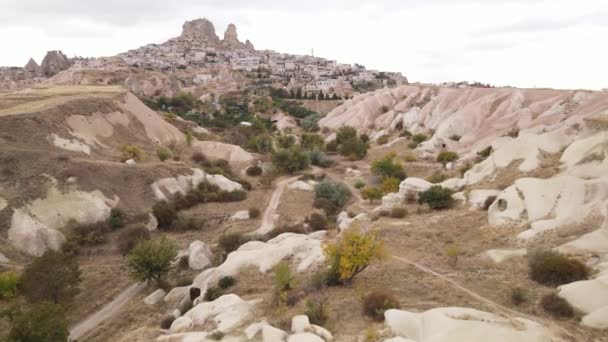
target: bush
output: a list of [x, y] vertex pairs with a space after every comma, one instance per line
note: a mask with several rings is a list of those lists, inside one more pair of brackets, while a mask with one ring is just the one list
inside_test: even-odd
[[20, 279], [18, 275], [14, 272], [10, 271], [0, 273], [0, 299], [5, 299], [14, 297], [16, 295], [17, 289], [20, 283]]
[[254, 219], [259, 217], [261, 212], [260, 213], [260, 209], [256, 208], [249, 208], [248, 212], [249, 214], [249, 218]]
[[360, 138], [360, 140], [366, 143], [368, 143], [370, 139], [368, 135], [366, 134], [361, 134], [359, 138]]
[[444, 150], [440, 152], [437, 156], [437, 162], [439, 162], [443, 164], [444, 165], [448, 164], [448, 163], [456, 161], [458, 159], [458, 155], [456, 152]]
[[200, 164], [204, 166], [211, 166], [211, 164], [207, 158], [203, 153], [199, 152], [194, 152], [191, 157], [191, 160], [195, 163]]
[[236, 284], [236, 280], [234, 277], [228, 276], [227, 276], [220, 278], [220, 280], [218, 282], [218, 287], [225, 290], [235, 285]]
[[570, 318], [574, 316], [574, 310], [572, 306], [564, 299], [560, 297], [554, 293], [543, 296], [540, 303], [542, 308], [547, 312], [553, 316], [559, 318]]
[[276, 152], [272, 156], [272, 162], [276, 169], [282, 172], [293, 173], [304, 169], [308, 166], [310, 162], [308, 154], [304, 153], [300, 148], [295, 147], [288, 149], [282, 149]]
[[321, 116], [317, 114], [311, 114], [301, 120], [300, 125], [305, 131], [314, 132], [319, 130], [319, 127], [318, 122], [321, 118]]
[[480, 151], [477, 152], [477, 162], [480, 162], [486, 159], [491, 155], [492, 151], [493, 151], [492, 146], [489, 146], [484, 149]]
[[177, 255], [177, 247], [170, 241], [164, 237], [162, 239], [142, 241], [129, 253], [127, 262], [131, 276], [138, 281], [149, 281], [154, 280], [159, 281], [170, 271], [172, 261]]
[[246, 170], [247, 175], [252, 177], [256, 177], [262, 175], [263, 171], [262, 167], [256, 164], [256, 165], [249, 166]]
[[288, 149], [294, 146], [296, 142], [295, 137], [292, 135], [282, 135], [277, 138], [277, 146], [280, 148], [284, 149]]
[[326, 154], [321, 151], [318, 150], [314, 150], [309, 152], [310, 163], [313, 165], [325, 168], [330, 167], [333, 163], [333, 161], [326, 156]]
[[390, 217], [393, 218], [403, 218], [407, 215], [407, 211], [406, 208], [401, 207], [391, 208]]
[[589, 274], [588, 268], [581, 262], [554, 251], [542, 251], [533, 253], [529, 259], [529, 274], [531, 279], [543, 285], [554, 287], [573, 282], [587, 279]]
[[320, 297], [306, 300], [306, 308], [305, 315], [308, 316], [310, 323], [316, 325], [322, 326], [326, 324], [329, 317], [328, 311], [329, 311], [327, 299], [325, 297], [319, 296]]
[[108, 226], [112, 229], [115, 230], [124, 227], [124, 223], [125, 215], [120, 209], [114, 208], [112, 209], [111, 210], [110, 215], [107, 221]]
[[119, 251], [122, 256], [128, 255], [131, 251], [139, 242], [151, 239], [150, 238], [150, 232], [143, 226], [134, 226], [121, 231], [117, 238], [117, 246]]
[[400, 134], [400, 138], [401, 137], [411, 138], [413, 135], [409, 130], [405, 129], [403, 129]]
[[389, 153], [382, 158], [374, 161], [372, 163], [371, 169], [374, 174], [381, 176], [384, 178], [395, 178], [399, 180], [403, 180], [407, 177], [401, 164], [394, 161], [395, 156], [396, 157], [395, 153]]
[[179, 231], [188, 231], [199, 230], [202, 226], [201, 222], [198, 221], [192, 218], [185, 218], [180, 216], [179, 215], [177, 219], [171, 226], [172, 230]]
[[454, 245], [449, 245], [446, 249], [445, 253], [448, 258], [448, 263], [453, 267], [457, 265], [459, 256], [462, 254], [462, 251], [458, 246]]
[[425, 191], [418, 194], [418, 202], [421, 204], [428, 204], [429, 208], [437, 210], [442, 209], [446, 209], [451, 207], [453, 203], [452, 194], [451, 190], [436, 185]]
[[317, 231], [326, 230], [327, 228], [327, 220], [326, 216], [320, 213], [313, 213], [307, 218], [307, 222], [312, 231]]
[[408, 146], [409, 147], [413, 149], [417, 148], [419, 144], [429, 139], [428, 138], [425, 134], [416, 134], [411, 137], [412, 141]]
[[427, 181], [431, 183], [436, 184], [440, 183], [446, 180], [447, 178], [447, 177], [443, 172], [439, 171], [435, 171], [432, 175], [427, 178]]
[[74, 221], [70, 221], [68, 224], [67, 229], [69, 233], [67, 239], [69, 243], [63, 250], [66, 252], [70, 251], [76, 253], [80, 246], [91, 245], [97, 245], [105, 243], [106, 239], [105, 234], [109, 232], [109, 228], [106, 222], [99, 222], [88, 224], [78, 224]]
[[293, 275], [290, 267], [287, 262], [282, 261], [277, 264], [274, 269], [275, 273], [275, 287], [279, 292], [286, 291], [292, 289], [295, 285], [295, 279]]
[[343, 184], [329, 181], [323, 181], [315, 186], [314, 190], [315, 192], [315, 200], [323, 199], [328, 201], [332, 204], [337, 208], [342, 208], [348, 201], [350, 199], [351, 193], [347, 186]]
[[68, 323], [63, 310], [60, 305], [47, 302], [41, 302], [34, 305], [26, 311], [17, 312], [12, 322], [12, 326], [7, 341], [40, 342], [63, 342], [67, 341], [69, 336]]
[[365, 315], [377, 321], [383, 321], [385, 311], [392, 309], [399, 309], [399, 303], [396, 298], [389, 294], [382, 292], [377, 291], [371, 293], [364, 297], [363, 302], [363, 311]]
[[177, 217], [177, 212], [175, 206], [171, 204], [166, 201], [161, 201], [156, 203], [155, 203], [152, 209], [153, 214], [156, 218], [158, 222], [158, 227], [161, 229], [170, 227], [173, 222]]
[[461, 177], [464, 177], [464, 174], [471, 169], [473, 165], [469, 162], [466, 162], [459, 170], [459, 174], [460, 172]]
[[361, 190], [361, 196], [365, 199], [369, 200], [371, 205], [375, 200], [377, 200], [382, 199], [383, 195], [383, 194], [382, 190], [376, 187], [367, 187]]
[[81, 275], [77, 261], [73, 256], [60, 252], [50, 250], [35, 259], [30, 264], [26, 266], [22, 275], [22, 287], [25, 294], [31, 301], [49, 301], [56, 303], [67, 301], [72, 299], [79, 291], [78, 286], [81, 280], [80, 275]]
[[328, 215], [332, 215], [336, 214], [339, 209], [336, 205], [329, 200], [324, 198], [316, 198], [313, 203], [314, 207], [322, 210]]
[[326, 259], [330, 265], [330, 272], [328, 278], [328, 283], [337, 282], [343, 284], [347, 284], [351, 283], [355, 276], [364, 270], [370, 264], [375, 261], [381, 260], [385, 257], [385, 252], [383, 244], [377, 237], [376, 232], [368, 232], [364, 233], [356, 227], [352, 227], [342, 233], [340, 239], [334, 243], [328, 243], [324, 248], [324, 252]]
[[171, 315], [167, 315], [161, 320], [160, 324], [160, 328], [162, 329], [169, 330], [172, 324], [175, 320], [175, 318], [174, 316], [170, 314]]
[[144, 153], [142, 149], [137, 146], [129, 144], [125, 144], [127, 145], [122, 145], [120, 149], [122, 153], [122, 160], [125, 161], [131, 159], [138, 161], [142, 161], [144, 158]]
[[304, 149], [312, 150], [319, 149], [319, 150], [323, 148], [324, 144], [324, 140], [322, 136], [318, 134], [303, 133], [301, 137], [301, 147]]
[[337, 152], [339, 146], [336, 140], [332, 140], [326, 144], [325, 149], [328, 152]]
[[351, 140], [357, 138], [357, 131], [353, 128], [349, 126], [342, 126], [336, 133], [336, 143], [340, 145], [349, 140]]
[[257, 153], [263, 154], [270, 153], [274, 151], [273, 144], [273, 139], [271, 135], [266, 134], [263, 134], [252, 137], [247, 143], [246, 146], [250, 151], [251, 150]]
[[158, 149], [157, 150], [157, 155], [160, 161], [163, 162], [172, 157], [171, 152], [167, 149], [162, 147]]
[[520, 287], [517, 287], [512, 289], [511, 294], [511, 300], [514, 305], [519, 305], [527, 301], [528, 300], [528, 296], [526, 290]]
[[356, 189], [360, 189], [364, 188], [366, 184], [364, 184], [366, 183], [360, 180], [357, 180], [354, 185], [354, 186]]
[[338, 150], [341, 155], [349, 158], [352, 160], [358, 160], [364, 158], [367, 154], [368, 144], [364, 142], [357, 138], [353, 138], [345, 141], [341, 144], [339, 146]]
[[385, 194], [390, 193], [394, 193], [399, 191], [400, 183], [402, 182], [398, 179], [393, 177], [388, 177], [383, 180], [381, 185], [380, 187], [381, 191]]
[[208, 288], [204, 296], [204, 300], [207, 301], [213, 301], [220, 297], [224, 295], [224, 291], [222, 288], [218, 287], [211, 287], [209, 288]]
[[224, 252], [229, 253], [236, 250], [243, 244], [248, 241], [247, 240], [244, 235], [240, 233], [231, 233], [220, 236], [219, 241], [219, 246]]

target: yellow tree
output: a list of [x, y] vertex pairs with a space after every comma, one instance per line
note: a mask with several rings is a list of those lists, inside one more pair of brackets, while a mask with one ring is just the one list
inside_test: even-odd
[[339, 240], [334, 243], [327, 244], [324, 248], [324, 252], [330, 265], [330, 282], [342, 284], [347, 284], [351, 283], [355, 276], [360, 273], [369, 266], [372, 262], [384, 260], [386, 254], [383, 243], [379, 239], [375, 231], [366, 232], [362, 232], [359, 227], [354, 226], [343, 232]]

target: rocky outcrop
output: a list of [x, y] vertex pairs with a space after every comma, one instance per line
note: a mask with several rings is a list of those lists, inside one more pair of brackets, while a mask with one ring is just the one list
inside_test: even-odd
[[69, 68], [71, 64], [66, 55], [59, 51], [48, 51], [43, 60], [40, 66], [41, 74], [46, 77], [51, 77], [60, 72]]
[[213, 23], [206, 19], [195, 19], [197, 20], [188, 21], [183, 24], [182, 29], [182, 33], [180, 38], [185, 39], [199, 40], [205, 43], [212, 44], [219, 44], [220, 40], [216, 33], [214, 28]]
[[25, 66], [24, 69], [25, 77], [27, 78], [31, 78], [40, 77], [42, 74], [42, 70], [41, 68], [36, 62], [33, 58], [30, 58], [28, 62]]
[[533, 321], [521, 318], [511, 318], [468, 308], [449, 307], [432, 309], [421, 313], [417, 313], [393, 309], [385, 311], [385, 324], [388, 331], [394, 335], [410, 339], [416, 342], [426, 342], [439, 341], [443, 342], [484, 341], [491, 341], [546, 342], [557, 342], [562, 340], [553, 335], [550, 330]]
[[255, 49], [254, 45], [249, 41], [251, 40], [246, 40], [245, 45], [246, 49], [254, 51]]
[[239, 146], [213, 141], [196, 141], [192, 143], [193, 149], [200, 151], [207, 157], [212, 160], [217, 160], [222, 159], [227, 161], [231, 164], [242, 165], [247, 165], [253, 161], [254, 156]]
[[157, 200], [166, 200], [174, 195], [178, 193], [185, 195], [191, 190], [195, 188], [202, 182], [208, 182], [217, 186], [223, 191], [232, 192], [232, 191], [243, 190], [242, 185], [229, 179], [222, 175], [209, 174], [202, 170], [193, 167], [191, 175], [182, 175], [160, 179], [154, 182], [151, 186]]
[[238, 38], [237, 30], [235, 25], [231, 23], [232, 24], [229, 24], [224, 34], [224, 38], [222, 42], [223, 45], [230, 48], [245, 48], [244, 44], [239, 41]]

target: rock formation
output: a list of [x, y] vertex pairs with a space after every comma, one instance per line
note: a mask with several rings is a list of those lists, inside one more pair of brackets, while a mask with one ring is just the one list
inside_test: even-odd
[[33, 78], [38, 77], [40, 76], [42, 72], [41, 68], [32, 57], [30, 59], [24, 68], [24, 71], [26, 78]]
[[212, 45], [219, 44], [220, 40], [216, 33], [213, 24], [209, 20], [205, 19], [195, 19], [197, 20], [188, 21], [183, 24], [182, 31], [180, 38], [184, 39], [188, 39], [201, 40], [207, 43]]
[[248, 50], [255, 50], [255, 48], [253, 44], [252, 44], [250, 40], [246, 40], [245, 45]]
[[62, 51], [48, 51], [42, 62], [40, 67], [42, 74], [46, 77], [51, 77], [60, 72], [69, 68], [71, 64], [66, 55], [61, 52]]

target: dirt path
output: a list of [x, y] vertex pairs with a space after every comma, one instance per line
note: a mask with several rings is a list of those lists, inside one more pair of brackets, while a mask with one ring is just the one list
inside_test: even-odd
[[259, 228], [251, 234], [266, 234], [274, 229], [274, 218], [275, 214], [280, 202], [280, 199], [284, 191], [286, 186], [290, 183], [298, 179], [300, 177], [298, 176], [279, 180], [276, 184], [272, 195], [267, 207], [264, 211], [261, 223]]
[[137, 283], [132, 285], [123, 291], [113, 300], [105, 305], [99, 310], [86, 318], [70, 329], [70, 334], [69, 341], [76, 341], [90, 331], [97, 327], [101, 323], [114, 315], [146, 287], [146, 283]]

